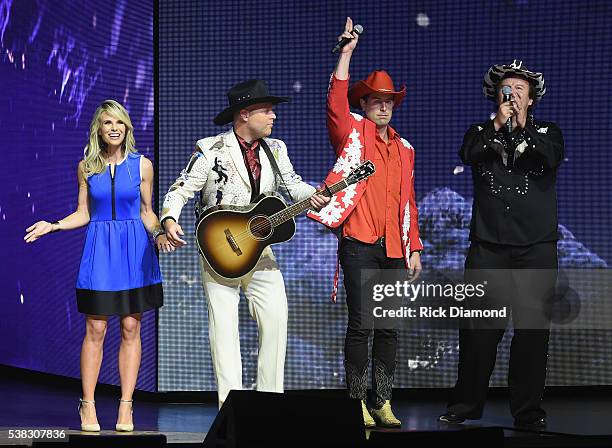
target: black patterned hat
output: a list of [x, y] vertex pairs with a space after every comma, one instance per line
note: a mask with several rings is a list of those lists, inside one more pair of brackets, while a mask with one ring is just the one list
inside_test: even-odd
[[539, 101], [543, 97], [546, 92], [546, 88], [544, 78], [542, 73], [529, 71], [520, 60], [514, 60], [512, 64], [500, 65], [493, 65], [487, 72], [484, 78], [483, 87], [483, 92], [486, 97], [493, 101], [497, 100], [497, 86], [502, 79], [510, 75], [517, 75], [525, 78], [535, 87], [535, 101]]

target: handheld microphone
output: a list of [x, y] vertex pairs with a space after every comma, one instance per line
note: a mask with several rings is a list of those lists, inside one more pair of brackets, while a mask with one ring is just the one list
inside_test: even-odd
[[[336, 43], [331, 52], [332, 54], [336, 54], [337, 53], [353, 39], [345, 37]], [[363, 32], [363, 26], [359, 24], [358, 24], [353, 27], [352, 33], [358, 35], [356, 36], [360, 36]]]
[[[509, 86], [503, 86], [502, 88], [503, 98], [503, 102], [506, 102], [511, 101], [512, 88]], [[509, 117], [506, 123], [506, 128], [508, 133], [512, 133], [512, 117]]]

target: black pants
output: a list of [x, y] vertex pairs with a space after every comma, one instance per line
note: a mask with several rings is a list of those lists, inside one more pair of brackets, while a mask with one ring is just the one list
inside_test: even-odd
[[[510, 391], [510, 410], [516, 422], [527, 422], [546, 417], [541, 405], [545, 382], [549, 335], [548, 321], [542, 323], [539, 315], [554, 292], [557, 268], [557, 242], [546, 242], [523, 247], [518, 247], [472, 242], [465, 262], [466, 280], [480, 270], [505, 270], [494, 277], [492, 288], [504, 291], [511, 301], [514, 335], [511, 344], [508, 383]], [[497, 328], [481, 328], [461, 329], [459, 335], [459, 349], [458, 378], [448, 408], [449, 412], [472, 419], [481, 419], [490, 377], [494, 368], [498, 343], [502, 340], [505, 330], [498, 325]], [[514, 270], [514, 277], [507, 270]]]
[[[372, 315], [368, 306], [363, 306], [361, 294], [364, 281], [361, 274], [364, 269], [374, 270], [407, 269], [403, 258], [387, 258], [385, 248], [379, 244], [367, 244], [344, 238], [341, 243], [340, 254], [340, 262], [343, 270], [348, 312], [348, 323], [345, 341], [345, 365], [349, 395], [353, 398], [366, 399], [367, 391], [367, 376], [369, 361], [368, 344], [370, 336], [373, 332], [372, 360], [373, 364], [372, 397], [372, 405], [376, 407], [382, 406], [385, 400], [390, 400], [395, 367], [398, 332], [394, 329], [373, 329]], [[376, 281], [384, 282], [384, 275]]]

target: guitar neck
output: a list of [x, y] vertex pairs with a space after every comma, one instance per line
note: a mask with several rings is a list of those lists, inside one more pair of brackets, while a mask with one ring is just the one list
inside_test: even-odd
[[[310, 197], [309, 197], [290, 206], [283, 210], [276, 213], [269, 218], [273, 226], [277, 226], [291, 219], [305, 211], [311, 208]], [[346, 180], [344, 179], [328, 187], [319, 193], [325, 196], [330, 197], [349, 186]]]

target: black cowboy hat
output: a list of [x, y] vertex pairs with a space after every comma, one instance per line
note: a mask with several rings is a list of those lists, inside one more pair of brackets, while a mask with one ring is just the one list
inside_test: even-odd
[[278, 97], [270, 95], [267, 85], [263, 80], [249, 80], [240, 83], [232, 87], [228, 92], [229, 107], [220, 112], [214, 119], [215, 125], [223, 125], [232, 122], [234, 113], [251, 105], [261, 103], [267, 103], [276, 104], [290, 101], [288, 97]]

